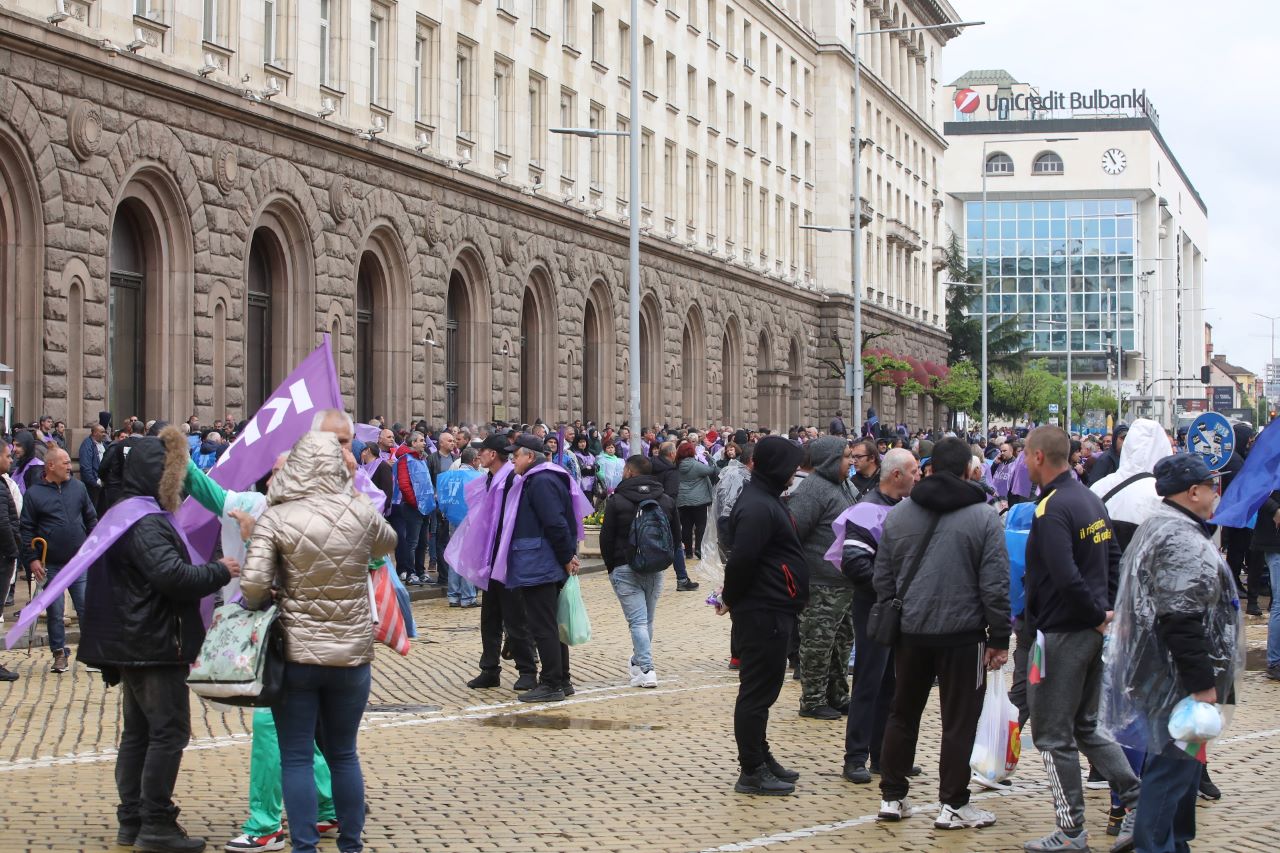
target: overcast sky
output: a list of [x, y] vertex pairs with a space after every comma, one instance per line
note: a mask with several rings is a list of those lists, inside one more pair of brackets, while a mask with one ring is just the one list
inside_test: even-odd
[[1275, 150], [1280, 133], [1280, 115], [1275, 78], [1264, 71], [1280, 49], [1280, 3], [1269, 0], [1250, 0], [1221, 7], [1181, 0], [951, 0], [963, 19], [987, 21], [950, 42], [943, 52], [941, 85], [972, 69], [1004, 68], [1020, 81], [1046, 89], [1073, 91], [1145, 89], [1159, 113], [1162, 135], [1208, 207], [1210, 234], [1206, 254], [1206, 316], [1213, 326], [1214, 352], [1261, 375], [1271, 352], [1270, 323], [1252, 312], [1280, 315], [1280, 279], [1275, 262], [1280, 235], [1271, 219], [1280, 188]]

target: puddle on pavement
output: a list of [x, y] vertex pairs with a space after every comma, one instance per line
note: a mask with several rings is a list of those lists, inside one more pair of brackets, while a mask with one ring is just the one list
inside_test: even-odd
[[440, 711], [443, 706], [431, 704], [368, 704], [366, 710], [367, 712], [374, 713], [431, 713]]
[[549, 729], [562, 730], [569, 729], [588, 730], [633, 731], [657, 731], [667, 727], [663, 725], [636, 723], [623, 721], [577, 718], [538, 714], [517, 714], [491, 717], [479, 720], [481, 725], [491, 727]]
[[1265, 648], [1251, 648], [1247, 650], [1246, 661], [1246, 671], [1265, 671], [1267, 668], [1267, 652]]

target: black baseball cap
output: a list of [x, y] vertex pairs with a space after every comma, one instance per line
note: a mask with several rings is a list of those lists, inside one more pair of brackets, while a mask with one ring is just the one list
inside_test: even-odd
[[527, 449], [537, 453], [545, 455], [548, 451], [546, 445], [542, 440], [531, 434], [522, 434], [516, 438], [515, 442], [505, 447], [506, 452], [513, 453], [516, 449], [521, 448]]
[[1158, 495], [1167, 496], [1178, 494], [1186, 491], [1192, 486], [1220, 477], [1221, 473], [1210, 470], [1203, 457], [1199, 454], [1183, 452], [1166, 457], [1157, 462], [1153, 470], [1156, 480], [1155, 488]]
[[486, 449], [495, 451], [504, 454], [508, 452], [508, 442], [504, 436], [496, 434], [489, 434], [480, 444], [480, 449]]

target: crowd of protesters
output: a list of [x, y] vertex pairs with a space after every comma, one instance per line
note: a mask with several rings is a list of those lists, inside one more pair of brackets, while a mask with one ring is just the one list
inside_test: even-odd
[[[1241, 590], [1255, 615], [1280, 551], [1280, 492], [1271, 495], [1254, 528], [1224, 532], [1225, 559], [1209, 540], [1216, 476], [1156, 423], [1141, 420], [1101, 436], [1073, 436], [1056, 427], [976, 433], [883, 426], [871, 411], [861, 435], [851, 435], [840, 412], [825, 430], [796, 426], [787, 430], [582, 423], [404, 424], [328, 412], [276, 464], [253, 514], [238, 514], [248, 555], [198, 563], [166, 513], [143, 516], [110, 550], [103, 569], [68, 589], [83, 630], [78, 658], [123, 688], [124, 723], [118, 760], [120, 842], [157, 853], [205, 849], [177, 825], [172, 793], [191, 720], [184, 674], [205, 636], [196, 602], [238, 580], [245, 607], [282, 607], [287, 666], [284, 698], [255, 724], [251, 818], [227, 850], [282, 850], [281, 799], [290, 813], [293, 850], [311, 851], [323, 835], [336, 834], [340, 851], [360, 851], [365, 807], [355, 736], [369, 692], [373, 646], [365, 567], [389, 560], [402, 584], [442, 586], [451, 607], [481, 609], [478, 690], [502, 687], [502, 658], [513, 662], [519, 700], [555, 703], [575, 694], [568, 649], [557, 630], [557, 597], [581, 565], [577, 546], [585, 516], [601, 523], [600, 552], [631, 637], [628, 682], [641, 690], [659, 684], [654, 628], [666, 570], [675, 571], [677, 592], [698, 589], [688, 567], [723, 567], [723, 584], [707, 601], [731, 618], [730, 663], [741, 679], [733, 716], [742, 794], [788, 795], [800, 777], [781, 763], [767, 737], [768, 718], [790, 668], [801, 684], [798, 714], [817, 721], [844, 722], [843, 778], [856, 785], [880, 776], [881, 821], [908, 819], [921, 719], [934, 684], [940, 687], [939, 829], [975, 829], [995, 824], [996, 815], [971, 803], [969, 763], [988, 673], [1003, 668], [1015, 639], [1014, 699], [1048, 770], [1056, 829], [1024, 846], [1031, 851], [1088, 850], [1079, 754], [1088, 757], [1092, 780], [1112, 787], [1111, 850], [1181, 850], [1193, 835], [1195, 796], [1218, 797], [1207, 771], [1153, 725], [1127, 739], [1112, 724], [1134, 709], [1110, 697], [1113, 682], [1160, 684], [1140, 718], [1166, 721], [1177, 698], [1232, 704], [1241, 634], [1223, 605]], [[208, 494], [207, 474], [237, 435], [235, 419], [170, 425], [128, 417], [117, 429], [105, 411], [78, 447], [79, 479], [73, 477], [64, 424], [44, 417], [0, 446], [0, 560], [14, 565], [8, 595], [22, 576], [48, 582], [75, 555], [106, 511], [126, 498], [147, 498], [172, 513], [185, 495]], [[1022, 503], [1035, 503], [1021, 576], [1006, 549], [1004, 513]], [[69, 667], [62, 601], [46, 612], [53, 673]], [[1113, 617], [1138, 661], [1122, 667], [1103, 650]], [[1280, 680], [1279, 612], [1273, 603], [1268, 676]], [[1158, 576], [1173, 565], [1183, 579], [1172, 593]], [[479, 552], [480, 574], [451, 556]], [[177, 623], [179, 636], [155, 637], [155, 626]], [[94, 596], [94, 582], [115, 588], [113, 596]], [[1254, 436], [1236, 435], [1241, 458]], [[1028, 680], [1028, 652], [1035, 655], [1037, 677]]]

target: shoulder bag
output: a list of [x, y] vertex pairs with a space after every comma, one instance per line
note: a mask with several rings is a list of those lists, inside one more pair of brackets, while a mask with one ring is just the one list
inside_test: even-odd
[[927, 551], [940, 518], [940, 514], [933, 514], [922, 538], [922, 543], [902, 581], [897, 587], [895, 597], [886, 601], [878, 601], [872, 606], [868, 619], [868, 630], [874, 640], [882, 645], [891, 646], [897, 643], [900, 636], [901, 613], [904, 599]]
[[279, 610], [274, 604], [262, 610], [247, 610], [238, 603], [229, 603], [216, 608], [198, 657], [186, 681], [193, 692], [202, 697], [237, 706], [268, 707], [277, 701], [283, 689], [284, 661], [283, 633], [278, 621]]

